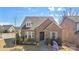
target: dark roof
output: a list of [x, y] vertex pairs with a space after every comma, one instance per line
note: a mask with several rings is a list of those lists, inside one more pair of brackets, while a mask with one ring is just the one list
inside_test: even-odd
[[69, 16], [70, 17], [67, 17], [75, 22], [79, 22], [79, 16]]
[[3, 25], [4, 30], [7, 30], [12, 26], [14, 25]]
[[79, 22], [79, 16], [64, 16], [60, 24], [61, 25], [65, 19], [73, 20], [75, 22]]
[[25, 25], [27, 21], [31, 21], [33, 25], [31, 28], [32, 29], [34, 29], [44, 22], [45, 20], [49, 19], [55, 23], [56, 23], [53, 17], [51, 16], [29, 16], [25, 17], [25, 18], [21, 25], [21, 28]]
[[1, 26], [0, 24], [0, 32], [2, 32], [6, 30], [7, 30], [12, 26], [15, 28], [13, 25], [3, 25]]

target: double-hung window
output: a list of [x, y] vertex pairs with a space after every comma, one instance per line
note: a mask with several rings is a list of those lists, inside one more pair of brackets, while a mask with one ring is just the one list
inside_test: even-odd
[[34, 32], [27, 32], [27, 38], [34, 38]]
[[26, 27], [32, 27], [32, 22], [31, 21], [27, 21], [26, 23]]
[[53, 31], [55, 32], [50, 32], [50, 39], [57, 39], [58, 37], [58, 32]]

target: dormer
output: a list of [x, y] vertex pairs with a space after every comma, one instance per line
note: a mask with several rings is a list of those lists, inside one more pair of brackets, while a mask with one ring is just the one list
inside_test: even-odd
[[27, 21], [26, 24], [26, 29], [28, 27], [32, 27], [32, 22], [31, 21]]

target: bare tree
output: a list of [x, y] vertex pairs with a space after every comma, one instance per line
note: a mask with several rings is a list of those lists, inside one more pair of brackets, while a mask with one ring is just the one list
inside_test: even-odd
[[73, 7], [71, 8], [70, 6], [67, 11], [68, 11], [68, 16], [77, 16], [78, 14], [76, 10], [78, 9]]
[[62, 10], [61, 15], [59, 19], [59, 23], [63, 22], [62, 21], [62, 18], [65, 16], [78, 16], [77, 8], [71, 7], [66, 7]]
[[61, 15], [59, 15], [59, 25], [61, 23], [64, 16], [67, 16], [67, 9], [65, 8], [63, 8], [62, 12], [61, 10]]

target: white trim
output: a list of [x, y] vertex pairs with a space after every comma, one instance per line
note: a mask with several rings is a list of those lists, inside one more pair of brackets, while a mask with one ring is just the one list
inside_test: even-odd
[[15, 29], [12, 25], [9, 29], [10, 32], [15, 31]]
[[50, 39], [52, 39], [52, 33], [55, 33], [55, 39], [59, 38], [58, 37], [58, 32], [56, 31], [50, 31]]
[[79, 23], [77, 23], [77, 32], [79, 29]]
[[52, 39], [52, 31], [50, 31], [50, 39]]
[[[32, 27], [32, 22], [31, 21], [27, 21], [26, 23], [26, 27]], [[28, 24], [28, 25], [27, 26], [27, 24]]]

